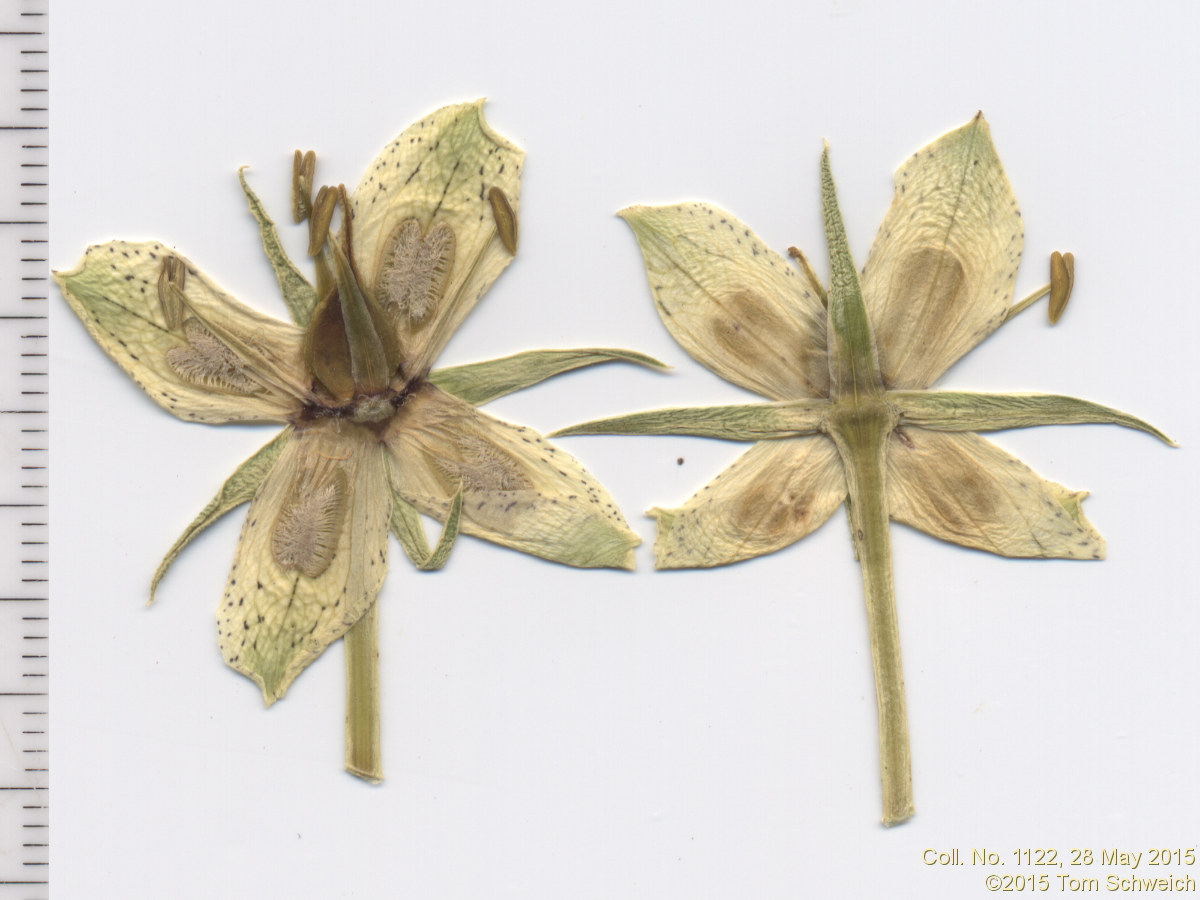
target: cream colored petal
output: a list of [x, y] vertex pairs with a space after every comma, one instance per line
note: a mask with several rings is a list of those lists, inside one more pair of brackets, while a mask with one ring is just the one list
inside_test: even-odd
[[922, 389], [932, 384], [954, 363], [1001, 324], [1012, 297], [1015, 277], [1023, 245], [1023, 227], [1015, 197], [994, 149], [986, 122], [980, 114], [970, 124], [946, 135], [914, 154], [895, 174], [895, 196], [863, 269], [863, 295], [872, 321], [884, 380], [889, 389]]
[[[213, 423], [252, 421], [285, 422], [304, 391], [301, 361], [302, 333], [298, 328], [258, 313], [223, 293], [189, 262], [157, 242], [135, 243], [117, 242], [89, 247], [76, 269], [53, 274], [65, 298], [101, 348], [158, 404], [183, 420]], [[166, 309], [160, 300], [158, 284], [167, 257], [177, 257], [183, 264], [183, 299], [177, 308]]]
[[785, 400], [828, 396], [829, 378], [825, 339], [825, 315], [816, 285], [766, 246], [750, 229], [730, 214], [705, 203], [657, 207], [634, 206], [621, 212], [639, 242], [656, 308], [669, 331], [691, 356], [723, 378], [774, 400]]
[[[361, 279], [398, 326], [406, 351], [406, 368], [410, 374], [423, 374], [471, 309], [513, 257], [499, 237], [488, 193], [493, 187], [502, 190], [513, 210], [517, 211], [524, 152], [493, 131], [484, 120], [481, 102], [444, 107], [413, 125], [391, 142], [371, 165], [352, 195], [354, 258]], [[394, 254], [402, 231], [415, 229], [408, 237], [410, 253], [399, 261]], [[421, 294], [420, 309], [399, 295], [405, 292]], [[434, 273], [438, 263], [452, 262], [448, 273]]]
[[382, 450], [371, 434], [345, 422], [340, 429], [332, 425], [296, 431], [251, 503], [217, 617], [220, 647], [228, 665], [258, 682], [268, 705], [282, 696], [295, 677], [359, 619], [375, 600], [385, 577], [390, 504]]
[[410, 397], [390, 426], [386, 441], [392, 455], [389, 468], [395, 491], [420, 511], [444, 522], [460, 484], [463, 492], [460, 528], [463, 532], [551, 560], [575, 566], [634, 568], [633, 548], [641, 541], [628, 527], [611, 497], [573, 457], [556, 447], [532, 429], [511, 425], [480, 412], [465, 402], [427, 383], [418, 394]]
[[775, 441], [763, 441], [755, 445], [678, 509], [651, 509], [659, 524], [654, 556], [657, 569], [723, 566], [779, 550], [802, 538], [821, 526], [846, 498], [846, 487], [841, 462], [833, 443], [823, 434]]
[[1101, 559], [1104, 555], [1104, 542], [1082, 513], [1080, 505], [1087, 493], [1071, 491], [1042, 477], [989, 441], [973, 433], [945, 433], [905, 427], [896, 432], [890, 442], [887, 473], [887, 493], [891, 517], [940, 539], [1010, 557]]

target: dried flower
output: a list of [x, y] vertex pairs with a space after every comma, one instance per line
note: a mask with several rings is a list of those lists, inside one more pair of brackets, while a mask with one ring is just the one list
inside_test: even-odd
[[[315, 155], [295, 153], [292, 217], [308, 224], [317, 282], [312, 284], [292, 265], [256, 195], [241, 181], [294, 325], [263, 316], [220, 291], [197, 267], [158, 242], [93, 245], [75, 270], [54, 275], [64, 295], [97, 342], [157, 403], [184, 420], [209, 423], [266, 422], [286, 425], [282, 433], [241, 465], [168, 553], [152, 582], [151, 593], [182, 548], [228, 510], [251, 501], [218, 615], [219, 642], [227, 664], [256, 681], [270, 705], [329, 644], [348, 632], [348, 769], [373, 780], [379, 777], [375, 670], [375, 603], [386, 569], [389, 528], [419, 568], [441, 566], [459, 530], [554, 561], [576, 566], [632, 568], [635, 537], [608, 495], [575, 460], [529, 429], [508, 424], [475, 410], [476, 405], [570, 369], [615, 359], [659, 365], [643, 355], [609, 350], [541, 351], [431, 373], [433, 360], [515, 252], [522, 152], [485, 125], [480, 102], [444, 108], [409, 128], [381, 152], [351, 196], [340, 186], [314, 189]], [[442, 540], [430, 551], [419, 518], [419, 512], [445, 522]], [[342, 221], [336, 235], [330, 227], [339, 209]]]
[[885, 825], [903, 821], [912, 814], [909, 750], [892, 578], [889, 522], [892, 518], [945, 540], [1010, 557], [1101, 559], [1105, 546], [1079, 506], [1086, 494], [1052, 484], [975, 432], [1050, 424], [1111, 423], [1141, 429], [1170, 444], [1165, 435], [1133, 416], [1081, 400], [1054, 395], [935, 392], [927, 390], [950, 366], [1029, 302], [1051, 292], [1052, 320], [1062, 314], [1073, 279], [1073, 257], [1055, 255], [1050, 286], [1010, 307], [1023, 241], [1022, 219], [981, 115], [914, 154], [896, 173], [896, 194], [860, 277], [851, 259], [826, 152], [821, 165], [823, 213], [832, 279], [827, 292], [797, 249], [795, 271], [733, 216], [705, 204], [629, 208], [622, 213], [639, 241], [657, 308], [668, 330], [694, 358], [725, 379], [770, 398], [774, 403], [650, 412], [586, 423], [556, 433], [689, 434], [755, 442], [751, 449], [680, 508], [651, 510], [658, 522], [655, 561], [660, 569], [730, 564], [782, 548], [811, 533], [846, 502], [854, 548], [862, 570], [876, 680]]

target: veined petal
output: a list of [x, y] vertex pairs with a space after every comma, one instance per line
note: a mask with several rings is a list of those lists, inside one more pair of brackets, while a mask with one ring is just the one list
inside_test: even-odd
[[1011, 299], [1023, 242], [1023, 227], [1015, 197], [994, 149], [986, 122], [980, 114], [966, 126], [947, 134], [913, 155], [895, 174], [895, 196], [863, 268], [863, 294], [872, 322], [884, 381], [888, 388], [921, 389], [928, 387], [955, 362], [1002, 323]]
[[572, 456], [553, 446], [532, 429], [511, 425], [489, 416], [428, 383], [402, 406], [385, 439], [392, 456], [389, 467], [394, 491], [423, 513], [445, 521], [457, 490], [462, 490], [460, 531], [535, 555], [572, 566], [634, 568], [633, 548], [641, 541], [628, 527], [611, 497]]
[[804, 537], [824, 523], [846, 498], [846, 486], [840, 459], [832, 441], [822, 434], [756, 444], [678, 509], [651, 509], [659, 524], [654, 553], [656, 568], [667, 569], [719, 566], [774, 552]]
[[390, 503], [382, 451], [372, 434], [343, 422], [340, 430], [332, 424], [296, 431], [250, 505], [217, 619], [220, 646], [228, 665], [258, 682], [268, 705], [283, 695], [294, 678], [332, 642], [344, 634], [367, 611], [378, 595], [385, 575]]
[[[183, 420], [211, 423], [254, 421], [284, 422], [305, 391], [301, 369], [301, 330], [259, 313], [223, 293], [186, 260], [156, 242], [132, 243], [117, 242], [89, 247], [80, 265], [71, 271], [53, 274], [67, 301], [99, 345], [158, 404]], [[165, 260], [172, 257], [180, 260], [183, 284], [177, 306], [166, 308], [160, 300], [159, 283]]]
[[665, 326], [690, 355], [723, 378], [776, 401], [827, 396], [829, 384], [825, 315], [817, 287], [776, 253], [767, 248], [752, 231], [732, 215], [704, 203], [689, 203], [662, 207], [633, 206], [620, 213], [633, 230], [642, 251], [652, 293]]
[[1010, 557], [1103, 559], [1104, 542], [1082, 513], [1080, 505], [1087, 492], [1075, 492], [1045, 479], [989, 441], [973, 433], [936, 432], [918, 428], [900, 428], [893, 435], [888, 453], [887, 490], [890, 517], [946, 541]]
[[367, 289], [394, 320], [406, 351], [406, 369], [410, 375], [423, 374], [470, 310], [512, 258], [498, 234], [489, 192], [500, 188], [514, 211], [518, 208], [523, 151], [492, 131], [483, 119], [482, 102], [445, 107], [416, 123], [391, 142], [370, 166], [352, 196], [354, 261]]

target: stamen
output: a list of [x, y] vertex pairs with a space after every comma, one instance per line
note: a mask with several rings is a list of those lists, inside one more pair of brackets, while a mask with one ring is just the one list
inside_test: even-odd
[[315, 171], [315, 153], [311, 150], [303, 154], [297, 149], [294, 154], [293, 163], [292, 196], [292, 213], [294, 222], [299, 223], [304, 221], [310, 214], [312, 210], [312, 188]]
[[338, 198], [337, 191], [326, 186], [322, 186], [317, 193], [309, 220], [309, 236], [308, 255], [313, 258], [318, 255], [328, 236], [331, 220], [337, 204]]
[[488, 197], [492, 210], [498, 233], [501, 241], [510, 254], [515, 255], [517, 247], [518, 233], [518, 221], [517, 216], [504, 192], [501, 188], [494, 186], [488, 191]]
[[1074, 268], [1074, 256], [1069, 252], [1064, 254], [1057, 251], [1051, 254], [1050, 267], [1050, 283], [1041, 287], [1017, 303], [1009, 307], [1005, 314], [1004, 323], [1010, 320], [1043, 297], [1049, 295], [1049, 319], [1052, 325], [1058, 322], [1068, 302], [1073, 288]]
[[1049, 321], [1055, 325], [1063, 313], [1069, 300], [1073, 289], [1074, 269], [1074, 259], [1073, 254], [1069, 252], [1064, 254], [1056, 251], [1051, 256], [1050, 270], [1051, 274], [1049, 308]]
[[339, 184], [337, 190], [337, 196], [343, 212], [342, 221], [343, 225], [342, 230], [345, 244], [344, 249], [347, 258], [355, 270], [354, 274], [357, 280], [358, 274], [354, 263], [353, 240], [353, 214], [348, 195], [344, 184]]
[[181, 260], [173, 256], [165, 256], [161, 266], [157, 286], [158, 300], [168, 329], [174, 330], [182, 323], [185, 311], [185, 304], [183, 290], [186, 277], [186, 269]]
[[795, 260], [818, 295], [824, 308], [828, 309], [828, 296], [825, 289], [806, 256], [799, 248], [792, 246], [787, 250], [789, 257]]

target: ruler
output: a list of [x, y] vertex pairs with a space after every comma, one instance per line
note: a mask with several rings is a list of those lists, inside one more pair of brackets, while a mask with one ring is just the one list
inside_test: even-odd
[[48, 520], [48, 312], [50, 284], [48, 262], [48, 102], [49, 92], [48, 0], [6, 0], [0, 19], [0, 267], [0, 549], [0, 899], [37, 900], [48, 896], [49, 824], [48, 795], [49, 760], [48, 697], [49, 632]]

